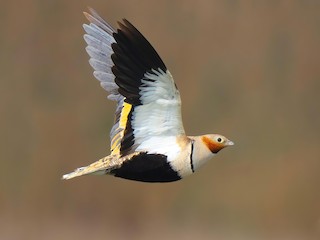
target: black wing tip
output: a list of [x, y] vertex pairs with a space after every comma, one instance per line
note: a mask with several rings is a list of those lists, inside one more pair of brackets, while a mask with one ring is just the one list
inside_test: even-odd
[[142, 80], [145, 74], [154, 70], [160, 69], [166, 73], [167, 69], [159, 55], [150, 43], [127, 19], [123, 18], [122, 21], [118, 21], [119, 28], [113, 34], [115, 41], [112, 45], [113, 52], [112, 58], [114, 65], [112, 71], [115, 76], [115, 81], [119, 88], [119, 93], [127, 98], [127, 101], [133, 105], [140, 104], [139, 94], [140, 90], [140, 85], [142, 84]]
[[125, 18], [122, 19], [122, 20], [125, 26], [127, 26], [127, 28], [135, 29], [137, 31], [141, 34], [138, 30], [130, 21]]
[[[119, 34], [121, 32], [126, 38], [128, 40], [134, 45], [131, 46], [136, 48], [136, 50], [140, 51], [141, 57], [146, 58], [149, 62], [148, 66], [144, 66], [147, 68], [145, 68], [146, 72], [150, 71], [152, 68], [156, 70], [159, 68], [165, 72], [167, 71], [167, 68], [159, 55], [155, 49], [152, 45], [144, 36], [130, 21], [123, 17], [122, 22], [118, 21], [119, 28], [117, 29], [117, 33], [113, 34], [115, 35]], [[120, 44], [122, 43], [117, 43]]]

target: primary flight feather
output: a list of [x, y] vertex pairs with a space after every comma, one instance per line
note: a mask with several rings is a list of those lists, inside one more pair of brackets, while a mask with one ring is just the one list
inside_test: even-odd
[[90, 23], [83, 25], [85, 32], [84, 38], [87, 44], [86, 50], [90, 57], [89, 63], [94, 69], [94, 76], [99, 80], [102, 87], [109, 93], [108, 98], [116, 102], [115, 122], [110, 132], [111, 147], [109, 155], [85, 167], [78, 168], [73, 172], [64, 175], [63, 180], [89, 174], [96, 174], [103, 175], [108, 174], [127, 179], [146, 182], [169, 182], [179, 180], [193, 173], [204, 163], [225, 147], [233, 145], [232, 141], [219, 134], [210, 134], [199, 136], [186, 136], [182, 123], [181, 112], [181, 101], [179, 92], [171, 74], [160, 57], [155, 50], [142, 34], [126, 19], [119, 23], [119, 27], [116, 31], [91, 8], [89, 13], [84, 13]]

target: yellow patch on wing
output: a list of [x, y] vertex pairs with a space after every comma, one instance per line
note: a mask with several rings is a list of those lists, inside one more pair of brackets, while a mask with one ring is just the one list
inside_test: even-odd
[[218, 152], [225, 147], [225, 145], [217, 142], [213, 140], [206, 136], [203, 136], [202, 139], [203, 142], [208, 148], [212, 153], [216, 153]]
[[129, 112], [131, 111], [132, 105], [128, 103], [124, 102], [123, 105], [122, 111], [121, 112], [120, 123], [119, 127], [125, 129], [127, 123]]
[[124, 131], [126, 127], [128, 119], [128, 116], [132, 108], [132, 105], [128, 103], [124, 102], [123, 105], [119, 121], [119, 129], [122, 129], [122, 131], [121, 131], [114, 136], [112, 140], [113, 144], [112, 143], [111, 150], [112, 154], [119, 154], [120, 152], [121, 140], [124, 134]]

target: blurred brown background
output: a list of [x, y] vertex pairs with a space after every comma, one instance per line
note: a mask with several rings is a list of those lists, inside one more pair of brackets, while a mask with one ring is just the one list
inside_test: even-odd
[[[266, 1], [208, 0], [190, 1], [88, 1], [42, 1], [2, 1], [0, 13], [0, 111], [1, 117], [0, 172], [0, 239], [215, 239], [229, 240], [248, 239], [320, 239], [320, 152], [319, 148], [320, 112], [320, 2], [308, 0]], [[151, 41], [176, 79], [183, 99], [183, 115], [186, 131], [190, 135], [212, 132], [223, 133], [237, 144], [223, 151], [193, 176], [179, 182], [164, 184], [149, 184], [123, 180], [112, 177], [84, 177], [70, 181], [60, 181], [61, 175], [77, 167], [88, 164], [109, 153], [109, 132], [113, 119], [114, 104], [106, 100], [106, 94], [94, 78], [84, 47], [82, 24], [86, 21], [82, 13], [89, 6], [93, 7], [106, 19], [115, 26], [117, 21], [126, 16]]]

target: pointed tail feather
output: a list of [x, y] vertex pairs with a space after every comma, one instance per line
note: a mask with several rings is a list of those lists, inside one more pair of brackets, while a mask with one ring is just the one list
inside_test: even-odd
[[110, 155], [108, 156], [103, 158], [85, 167], [82, 167], [78, 168], [72, 172], [64, 175], [63, 174], [62, 179], [66, 180], [84, 175], [93, 174], [98, 175], [102, 175], [107, 173], [115, 167], [113, 163], [115, 163], [114, 162], [115, 156]]

